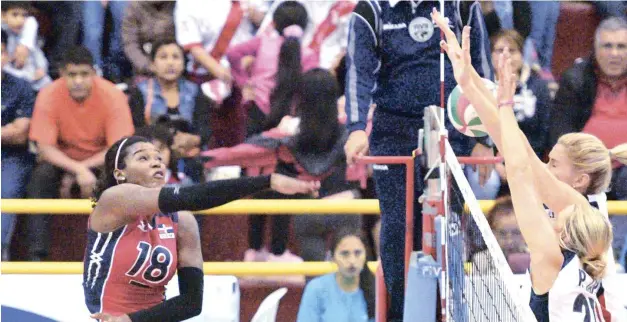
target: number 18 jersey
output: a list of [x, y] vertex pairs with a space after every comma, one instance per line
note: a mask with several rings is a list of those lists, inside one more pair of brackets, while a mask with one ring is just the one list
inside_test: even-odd
[[88, 228], [88, 240], [84, 261], [83, 283], [86, 305], [91, 313], [103, 312], [115, 315], [125, 314], [149, 308], [162, 302], [165, 298], [165, 285], [171, 280], [177, 268], [177, 245], [176, 238], [178, 231], [178, 216], [176, 212], [172, 214], [156, 214], [150, 222], [143, 218], [109, 233], [98, 233]]

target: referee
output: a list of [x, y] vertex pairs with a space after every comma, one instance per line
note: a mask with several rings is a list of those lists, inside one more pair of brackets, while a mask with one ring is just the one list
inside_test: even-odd
[[[351, 133], [345, 146], [348, 164], [354, 163], [356, 158], [369, 152], [372, 156], [409, 156], [417, 146], [419, 129], [423, 126], [423, 110], [428, 105], [440, 105], [440, 32], [429, 17], [432, 9], [440, 6], [438, 1], [391, 1], [360, 1], [354, 10], [350, 23], [346, 61], [347, 71], [345, 86], [346, 99], [347, 127]], [[388, 316], [389, 321], [402, 321], [404, 296], [405, 165], [375, 165], [374, 178], [382, 215], [380, 254], [387, 288], [391, 296], [391, 307]], [[471, 41], [473, 65], [482, 77], [492, 78], [488, 39], [479, 2], [445, 1], [445, 10], [454, 31], [460, 34], [464, 23], [472, 26]], [[449, 131], [449, 137], [456, 153], [460, 155], [493, 156], [491, 141], [478, 142], [455, 131]], [[421, 245], [422, 233], [421, 206], [415, 201], [415, 223], [414, 245]], [[445, 65], [445, 92], [447, 96], [456, 85], [452, 67], [447, 59]], [[370, 141], [365, 131], [370, 103], [376, 104]], [[421, 170], [416, 166], [415, 197], [422, 194]], [[479, 171], [485, 176], [489, 175], [491, 168], [484, 167]]]

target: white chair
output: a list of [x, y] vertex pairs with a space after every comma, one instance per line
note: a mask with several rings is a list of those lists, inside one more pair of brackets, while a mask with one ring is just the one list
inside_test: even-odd
[[282, 298], [287, 292], [287, 288], [283, 287], [275, 291], [267, 296], [262, 302], [254, 316], [250, 322], [275, 322], [277, 313], [278, 311], [279, 303]]
[[[185, 321], [188, 322], [240, 322], [240, 293], [239, 282], [235, 276], [220, 276], [204, 275], [204, 282], [203, 309], [201, 314]], [[166, 298], [170, 298], [179, 295], [178, 280], [175, 276], [168, 285], [166, 289]]]

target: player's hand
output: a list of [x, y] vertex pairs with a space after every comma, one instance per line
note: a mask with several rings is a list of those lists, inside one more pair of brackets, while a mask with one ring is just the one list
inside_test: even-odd
[[361, 130], [351, 132], [344, 147], [347, 163], [349, 166], [355, 163], [357, 158], [366, 155], [368, 152], [369, 146], [368, 137], [365, 131]]
[[105, 313], [97, 313], [90, 315], [91, 318], [96, 319], [102, 322], [132, 322], [132, 321], [128, 315], [117, 316], [113, 316], [109, 314]]
[[21, 44], [16, 47], [14, 54], [13, 64], [15, 68], [20, 69], [24, 67], [26, 60], [27, 60], [30, 53], [29, 48], [24, 45]]
[[[489, 178], [494, 167], [494, 165], [490, 164], [485, 164], [483, 165], [472, 165], [472, 169], [478, 171], [479, 179], [479, 183], [482, 188]], [[494, 157], [494, 153], [493, 149], [483, 145], [478, 142], [473, 149], [471, 153], [471, 157]]]
[[512, 71], [511, 60], [511, 54], [506, 46], [503, 53], [499, 55], [497, 73], [499, 82], [497, 89], [497, 100], [499, 103], [508, 102], [513, 102], [514, 95], [515, 95], [517, 79], [515, 73], [514, 75]]
[[431, 14], [432, 18], [445, 35], [446, 41], [442, 40], [439, 44], [447, 54], [452, 64], [454, 72], [455, 79], [460, 86], [468, 85], [471, 81], [472, 71], [473, 68], [471, 63], [470, 48], [470, 27], [466, 25], [463, 29], [462, 38], [462, 45], [460, 46], [455, 34], [449, 27], [448, 20], [444, 17], [434, 8]]
[[284, 175], [273, 173], [271, 176], [270, 181], [271, 189], [280, 193], [288, 195], [299, 194], [311, 194], [315, 197], [319, 196], [318, 195], [318, 191], [320, 187], [320, 181], [306, 181], [293, 178]]

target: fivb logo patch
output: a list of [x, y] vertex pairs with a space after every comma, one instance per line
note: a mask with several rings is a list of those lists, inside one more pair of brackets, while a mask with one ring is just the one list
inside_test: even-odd
[[158, 224], [159, 236], [162, 239], [171, 239], [175, 238], [174, 231], [173, 227], [164, 224], [160, 224], [159, 226]]

